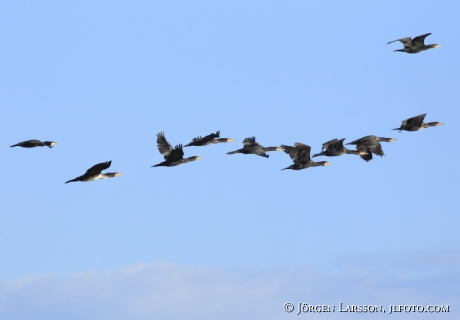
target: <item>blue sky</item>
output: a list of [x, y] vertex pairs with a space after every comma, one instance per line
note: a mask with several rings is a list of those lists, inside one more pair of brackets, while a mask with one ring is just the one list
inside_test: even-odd
[[[0, 202], [0, 315], [9, 319], [30, 319], [32, 315], [48, 319], [94, 319], [261, 319], [286, 319], [295, 316], [281, 310], [285, 301], [328, 304], [345, 301], [350, 304], [451, 304], [451, 312], [442, 319], [458, 319], [460, 247], [457, 195], [459, 189], [458, 150], [452, 145], [460, 137], [456, 104], [459, 99], [458, 26], [459, 5], [455, 3], [386, 1], [382, 2], [229, 1], [225, 2], [145, 1], [4, 2], [0, 2], [0, 79], [2, 171]], [[354, 155], [315, 159], [331, 161], [331, 166], [296, 171], [282, 170], [293, 162], [282, 152], [272, 152], [269, 159], [250, 155], [225, 155], [229, 151], [241, 148], [243, 138], [254, 136], [264, 147], [307, 143], [315, 154], [321, 151], [321, 144], [333, 138], [346, 138], [345, 143], [370, 134], [399, 139], [393, 143], [382, 143], [385, 155], [366, 163]], [[203, 160], [172, 168], [150, 168], [163, 160], [156, 147], [156, 134], [162, 130], [171, 144], [185, 143], [218, 130], [236, 143], [184, 148], [185, 156], [201, 156]], [[110, 171], [125, 172], [121, 177], [88, 183], [63, 184], [96, 163], [112, 160]], [[393, 51], [403, 46], [398, 42], [387, 45], [388, 40], [429, 33], [426, 43], [438, 43], [442, 47], [413, 55]], [[415, 132], [390, 131], [404, 119], [427, 112], [426, 121], [441, 121], [447, 125]], [[9, 148], [11, 144], [30, 139], [59, 141], [55, 148]], [[346, 319], [345, 314], [315, 315], [322, 319]], [[179, 302], [185, 309], [170, 311]], [[264, 313], [253, 310], [256, 304]]]

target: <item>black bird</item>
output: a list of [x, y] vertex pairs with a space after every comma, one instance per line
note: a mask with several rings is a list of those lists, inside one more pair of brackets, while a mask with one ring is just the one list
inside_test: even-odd
[[291, 169], [294, 170], [300, 170], [305, 169], [310, 167], [323, 166], [329, 166], [330, 164], [329, 162], [325, 161], [320, 162], [316, 162], [312, 161], [310, 157], [310, 153], [311, 147], [307, 145], [301, 143], [295, 142], [294, 147], [283, 145], [281, 146], [285, 153], [289, 154], [290, 158], [294, 161], [294, 164], [281, 170]]
[[364, 155], [368, 153], [364, 151], [360, 151], [350, 150], [343, 146], [343, 141], [346, 139], [344, 138], [339, 140], [338, 139], [334, 139], [324, 143], [322, 146], [322, 152], [318, 154], [313, 155], [312, 157], [323, 156], [340, 156], [346, 153], [347, 154]]
[[427, 128], [435, 126], [440, 126], [444, 124], [440, 122], [434, 122], [424, 123], [423, 121], [425, 117], [428, 114], [422, 114], [402, 121], [402, 125], [398, 128], [392, 129], [393, 130], [399, 130], [400, 133], [402, 130], [409, 131], [417, 131], [424, 128]]
[[102, 174], [101, 172], [106, 169], [110, 167], [112, 161], [106, 161], [108, 162], [103, 162], [95, 165], [88, 169], [85, 174], [82, 175], [74, 179], [64, 182], [66, 183], [80, 181], [85, 182], [115, 177], [122, 175], [124, 173], [116, 172]]
[[157, 144], [159, 152], [164, 155], [165, 161], [158, 164], [152, 166], [152, 167], [165, 166], [170, 167], [175, 166], [197, 160], [202, 159], [198, 156], [194, 156], [187, 158], [183, 158], [184, 154], [181, 143], [173, 149], [164, 136], [164, 132], [157, 133]]
[[398, 140], [393, 138], [386, 138], [378, 137], [371, 135], [359, 139], [346, 144], [349, 145], [356, 145], [356, 150], [359, 151], [366, 152], [359, 155], [363, 160], [368, 161], [372, 160], [372, 153], [377, 154], [375, 155], [383, 156], [384, 154], [383, 150], [381, 146], [380, 141], [385, 142], [392, 142]]
[[[211, 144], [221, 143], [228, 142], [234, 142], [234, 140], [229, 138], [219, 138], [220, 136], [220, 131], [217, 131], [215, 134], [213, 133], [206, 136], [202, 138], [201, 136], [195, 138], [188, 144], [183, 147], [194, 146], [205, 146]], [[220, 139], [215, 139], [218, 138]]]
[[425, 45], [424, 43], [424, 39], [432, 33], [428, 33], [423, 35], [418, 36], [413, 39], [410, 37], [403, 38], [388, 42], [388, 44], [392, 43], [396, 41], [399, 41], [403, 43], [404, 47], [403, 49], [395, 50], [393, 51], [397, 52], [416, 53], [433, 48], [437, 48], [441, 46], [437, 44], [433, 44]]
[[240, 149], [234, 151], [226, 153], [229, 154], [234, 154], [238, 153], [247, 154], [254, 154], [268, 158], [270, 156], [265, 153], [265, 152], [270, 151], [280, 151], [284, 149], [277, 147], [263, 147], [256, 142], [255, 137], [250, 137], [243, 140], [244, 148]]
[[10, 146], [10, 147], [14, 147], [18, 146], [26, 148], [31, 148], [41, 146], [39, 147], [45, 146], [49, 146], [47, 147], [51, 148], [59, 143], [51, 141], [44, 141], [44, 142], [37, 140], [29, 140], [21, 142], [20, 142], [14, 145]]

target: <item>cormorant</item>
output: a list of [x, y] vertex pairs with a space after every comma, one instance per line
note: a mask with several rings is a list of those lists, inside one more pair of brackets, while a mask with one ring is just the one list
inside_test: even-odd
[[363, 160], [368, 161], [372, 160], [372, 153], [377, 154], [375, 155], [383, 156], [384, 154], [383, 150], [381, 146], [380, 141], [385, 142], [392, 142], [398, 140], [393, 138], [386, 138], [378, 137], [371, 135], [359, 139], [346, 144], [349, 145], [356, 145], [356, 150], [366, 152], [359, 155]]
[[322, 145], [322, 152], [318, 154], [313, 155], [312, 157], [323, 156], [340, 156], [346, 153], [347, 154], [364, 155], [368, 153], [364, 151], [360, 151], [350, 150], [343, 146], [343, 141], [346, 139], [344, 138], [339, 140], [338, 139], [334, 139], [327, 142]]
[[238, 153], [249, 154], [254, 154], [268, 158], [270, 156], [265, 153], [265, 152], [270, 151], [280, 151], [284, 149], [277, 147], [263, 147], [256, 142], [255, 137], [250, 137], [243, 140], [244, 148], [240, 149], [234, 151], [226, 153], [229, 154], [234, 154]]
[[110, 167], [112, 161], [106, 161], [108, 162], [103, 162], [95, 165], [88, 169], [85, 174], [82, 175], [74, 179], [70, 180], [64, 183], [66, 183], [79, 181], [86, 182], [101, 179], [103, 179], [115, 177], [122, 175], [124, 173], [119, 172], [115, 172], [107, 173], [103, 174], [102, 171]]
[[[221, 143], [228, 142], [234, 142], [234, 140], [229, 138], [219, 138], [220, 136], [220, 131], [217, 131], [215, 134], [213, 133], [206, 136], [202, 138], [201, 136], [198, 137], [193, 139], [190, 143], [184, 146], [184, 147], [193, 146], [205, 146], [211, 144]], [[215, 139], [218, 138], [220, 139]]]
[[311, 147], [307, 145], [301, 143], [295, 142], [294, 147], [283, 145], [281, 146], [285, 153], [289, 154], [290, 158], [294, 161], [294, 164], [281, 170], [291, 169], [294, 170], [300, 170], [305, 169], [310, 167], [323, 166], [328, 166], [331, 164], [326, 161], [317, 162], [313, 162], [310, 157], [310, 153]]
[[424, 39], [432, 33], [428, 33], [423, 35], [418, 36], [413, 39], [410, 37], [403, 38], [388, 42], [388, 44], [392, 43], [396, 41], [399, 41], [403, 43], [404, 47], [403, 49], [395, 50], [394, 51], [410, 53], [416, 53], [433, 48], [436, 48], [441, 47], [437, 44], [424, 45]]
[[402, 121], [402, 125], [398, 128], [392, 129], [393, 130], [399, 130], [400, 133], [402, 130], [409, 131], [417, 131], [421, 129], [436, 126], [440, 126], [444, 124], [440, 122], [434, 122], [424, 123], [423, 121], [426, 115], [427, 114], [422, 114]]
[[152, 166], [152, 167], [165, 166], [169, 167], [178, 165], [201, 159], [199, 156], [194, 156], [187, 158], [183, 158], [184, 153], [181, 144], [178, 145], [173, 149], [164, 136], [164, 132], [157, 133], [157, 144], [159, 152], [164, 155], [165, 161], [158, 164]]
[[18, 146], [26, 148], [31, 148], [41, 146], [39, 147], [45, 146], [49, 146], [47, 147], [51, 148], [59, 143], [51, 141], [44, 141], [44, 142], [37, 140], [27, 140], [10, 146], [10, 147], [14, 147]]

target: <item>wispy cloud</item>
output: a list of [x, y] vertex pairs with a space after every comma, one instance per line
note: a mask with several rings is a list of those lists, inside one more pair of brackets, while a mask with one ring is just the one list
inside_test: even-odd
[[[423, 305], [434, 304], [451, 305], [451, 312], [443, 314], [442, 319], [458, 319], [460, 292], [459, 262], [457, 256], [443, 255], [444, 259], [438, 260], [436, 272], [418, 273], [413, 275], [399, 274], [396, 267], [389, 272], [383, 272], [376, 267], [364, 268], [348, 263], [335, 272], [325, 272], [310, 267], [274, 268], [249, 268], [229, 269], [205, 267], [185, 266], [169, 263], [141, 264], [104, 272], [86, 272], [61, 276], [53, 275], [30, 276], [0, 283], [0, 318], [13, 320], [26, 319], [68, 320], [77, 319], [128, 319], [220, 319], [266, 319], [271, 320], [295, 318], [297, 310], [289, 314], [283, 311], [284, 302], [336, 305], [340, 302], [347, 304], [374, 304], [387, 306], [391, 304], [412, 304]], [[340, 319], [357, 316], [340, 312], [334, 313], [307, 316], [311, 319]], [[408, 257], [401, 265], [411, 264], [413, 257]], [[431, 266], [436, 259], [427, 258]], [[447, 271], [438, 273], [445, 266]], [[396, 319], [403, 314], [391, 316]], [[457, 268], [451, 268], [453, 262]]]

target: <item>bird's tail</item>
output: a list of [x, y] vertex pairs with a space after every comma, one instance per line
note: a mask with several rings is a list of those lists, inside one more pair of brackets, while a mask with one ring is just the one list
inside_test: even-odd
[[400, 133], [402, 130], [401, 128], [396, 128], [391, 130], [399, 130]]
[[64, 183], [66, 184], [71, 182], [75, 182], [80, 180], [74, 179], [71, 180], [69, 180]]
[[229, 155], [239, 153], [239, 150], [234, 150], [236, 151], [228, 152], [226, 153], [229, 154]]
[[14, 144], [16, 145], [12, 145], [9, 147], [15, 147], [20, 145], [18, 144]]

